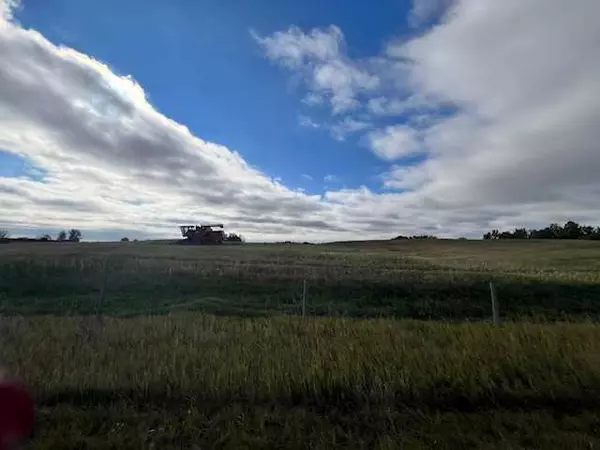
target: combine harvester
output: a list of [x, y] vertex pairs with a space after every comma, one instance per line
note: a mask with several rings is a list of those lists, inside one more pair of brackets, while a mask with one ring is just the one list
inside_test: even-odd
[[[180, 228], [182, 235], [185, 239], [180, 241], [181, 244], [204, 245], [217, 244], [222, 244], [225, 239], [225, 234], [223, 230], [223, 224], [210, 224], [206, 225], [182, 225]], [[220, 228], [220, 230], [213, 230], [213, 228]]]

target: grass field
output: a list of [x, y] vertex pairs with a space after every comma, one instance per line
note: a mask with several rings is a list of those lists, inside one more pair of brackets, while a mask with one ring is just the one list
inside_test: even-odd
[[582, 241], [418, 241], [391, 242], [382, 242], [318, 245], [252, 245], [209, 247], [145, 244], [0, 244], [0, 309], [5, 315], [56, 314], [87, 314], [95, 312], [104, 286], [103, 313], [111, 315], [161, 314], [172, 311], [193, 310], [222, 315], [260, 316], [300, 312], [303, 281], [308, 281], [307, 312], [313, 315], [330, 315], [458, 320], [487, 318], [490, 314], [489, 281], [496, 283], [503, 318], [543, 317], [549, 319], [579, 318], [600, 315], [600, 242]]
[[[595, 448], [600, 446], [600, 325], [595, 322], [600, 310], [600, 246], [593, 242], [533, 242], [413, 241], [311, 245], [253, 245], [210, 247], [186, 247], [151, 244], [9, 244], [0, 246], [0, 361], [29, 382], [36, 398], [39, 419], [32, 448], [158, 448], [449, 448]], [[498, 326], [486, 322], [490, 315], [488, 281], [496, 283], [504, 323]], [[299, 317], [303, 280], [308, 284], [307, 318]]]

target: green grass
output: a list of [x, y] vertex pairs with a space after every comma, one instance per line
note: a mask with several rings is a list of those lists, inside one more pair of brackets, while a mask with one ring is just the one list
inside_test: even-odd
[[331, 448], [335, 445], [356, 448], [433, 448], [567, 448], [589, 448], [590, 443], [600, 444], [597, 428], [600, 402], [600, 326], [591, 323], [567, 324], [456, 324], [378, 319], [308, 318], [279, 317], [248, 319], [191, 314], [178, 316], [119, 319], [106, 318], [102, 324], [91, 318], [7, 318], [0, 323], [0, 358], [31, 383], [38, 405], [38, 427], [32, 448], [152, 448], [191, 448], [192, 443], [201, 448]]
[[223, 315], [267, 316], [273, 314], [294, 314], [299, 313], [303, 279], [308, 283], [307, 312], [313, 315], [330, 315], [457, 320], [487, 318], [490, 310], [488, 282], [493, 281], [497, 287], [503, 318], [543, 317], [557, 320], [600, 316], [600, 242], [546, 242], [408, 241], [318, 245], [256, 245], [205, 247], [147, 244], [9, 244], [0, 246], [0, 311], [7, 315], [52, 314], [88, 314], [96, 311], [104, 276], [108, 277], [103, 313], [111, 315], [162, 314], [174, 311], [193, 310]]
[[[113, 449], [237, 448], [443, 448], [525, 448], [588, 449], [600, 446], [600, 329], [600, 246], [595, 242], [536, 242], [413, 241], [302, 245], [259, 245], [197, 247], [151, 244], [0, 244], [0, 361], [29, 382], [36, 399], [38, 421], [31, 448]], [[488, 281], [496, 283], [504, 323], [496, 327], [487, 321], [490, 315]], [[302, 280], [308, 280], [308, 318], [299, 317]], [[105, 289], [101, 320], [95, 317], [103, 284]]]

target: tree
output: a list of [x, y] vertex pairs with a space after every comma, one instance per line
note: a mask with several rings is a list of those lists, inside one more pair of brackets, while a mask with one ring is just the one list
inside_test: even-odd
[[524, 228], [517, 228], [512, 232], [499, 232], [495, 230], [485, 233], [483, 237], [485, 239], [566, 239], [579, 239], [600, 240], [600, 227], [594, 227], [587, 225], [581, 225], [569, 219], [563, 227], [555, 222], [544, 228], [527, 230]]
[[123, 237], [121, 240], [121, 242], [129, 242], [129, 238], [127, 237]]
[[51, 241], [52, 239], [52, 238], [49, 234], [46, 234], [42, 235], [39, 239], [42, 241]]
[[549, 229], [553, 237], [554, 238], [559, 239], [562, 237], [563, 233], [563, 228], [559, 225], [555, 223], [552, 223], [549, 227]]
[[567, 221], [564, 226], [562, 235], [564, 239], [580, 239], [583, 235], [581, 227], [578, 223], [571, 221]]
[[81, 240], [82, 234], [80, 230], [76, 229], [71, 229], [69, 232], [68, 240], [72, 242], [78, 242]]
[[9, 231], [5, 229], [0, 229], [0, 239], [7, 239], [9, 236]]
[[231, 233], [226, 236], [225, 240], [231, 242], [243, 242], [243, 240], [242, 236], [235, 233]]
[[530, 239], [551, 239], [555, 238], [555, 236], [553, 230], [549, 227], [544, 227], [546, 228], [536, 230], [534, 229], [529, 231], [530, 235]]
[[529, 238], [529, 234], [527, 230], [524, 228], [515, 228], [514, 232], [512, 233], [514, 239], [527, 239]]
[[485, 233], [483, 237], [484, 240], [494, 240], [499, 239], [499, 231], [496, 229], [495, 229], [490, 232]]
[[595, 231], [594, 227], [590, 226], [582, 226], [581, 229], [582, 233], [582, 237], [585, 239], [589, 239], [593, 238]]
[[67, 234], [65, 230], [63, 230], [59, 232], [57, 236], [57, 241], [66, 241], [67, 237]]

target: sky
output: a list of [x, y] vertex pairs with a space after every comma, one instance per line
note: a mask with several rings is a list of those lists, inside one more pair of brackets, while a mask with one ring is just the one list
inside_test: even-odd
[[176, 238], [179, 224], [218, 222], [250, 241], [377, 239], [424, 233], [445, 237], [478, 237], [493, 228], [538, 227], [571, 219], [600, 226], [600, 2], [593, 0], [393, 0], [270, 1], [114, 0], [0, 0], [0, 226], [15, 236], [53, 234], [64, 228], [80, 228], [87, 240]]

